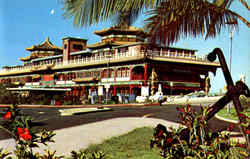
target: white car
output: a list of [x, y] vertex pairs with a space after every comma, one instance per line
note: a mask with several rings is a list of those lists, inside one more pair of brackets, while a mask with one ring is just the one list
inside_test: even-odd
[[149, 99], [150, 100], [153, 102], [153, 101], [157, 101], [157, 103], [160, 99], [163, 100], [163, 93], [161, 92], [155, 92], [157, 93], [153, 96], [150, 96]]

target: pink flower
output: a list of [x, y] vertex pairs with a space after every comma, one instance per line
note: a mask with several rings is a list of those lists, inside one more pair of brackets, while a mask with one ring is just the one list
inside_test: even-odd
[[248, 117], [244, 114], [240, 113], [239, 116], [240, 117], [244, 119], [246, 119]]

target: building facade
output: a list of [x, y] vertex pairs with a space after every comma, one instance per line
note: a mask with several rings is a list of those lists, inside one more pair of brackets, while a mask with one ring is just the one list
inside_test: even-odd
[[105, 96], [108, 94], [114, 96], [120, 94], [138, 96], [144, 95], [148, 96], [157, 91], [160, 84], [163, 95], [176, 94], [186, 94], [195, 91], [205, 90], [205, 80], [208, 76], [208, 72], [215, 73], [217, 68], [220, 67], [219, 62], [209, 62], [205, 57], [199, 57], [195, 54], [196, 50], [180, 48], [160, 46], [146, 41], [147, 35], [143, 30], [130, 26], [121, 27], [115, 26], [100, 31], [96, 31], [95, 34], [101, 36], [101, 41], [94, 44], [87, 45], [87, 40], [73, 37], [67, 37], [63, 38], [63, 46], [59, 47], [52, 44], [48, 38], [42, 43], [25, 49], [30, 52], [30, 56], [19, 58], [25, 63], [20, 66], [4, 66], [0, 72], [0, 83], [11, 83], [16, 85], [16, 90], [61, 90], [66, 89], [65, 96], [79, 97], [91, 95], [93, 92], [99, 96]]

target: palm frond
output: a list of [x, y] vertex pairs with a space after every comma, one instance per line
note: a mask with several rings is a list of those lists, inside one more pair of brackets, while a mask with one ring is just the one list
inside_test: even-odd
[[245, 0], [239, 0], [241, 4], [245, 6], [249, 11], [250, 9], [250, 8], [248, 4]]
[[[152, 40], [158, 43], [165, 44], [169, 45], [179, 40], [180, 38], [190, 36], [196, 37], [199, 36], [205, 36], [205, 38], [214, 37], [220, 33], [222, 27], [227, 27], [226, 23], [230, 20], [234, 19], [233, 20], [237, 21], [237, 17], [230, 11], [224, 8], [219, 7], [207, 1], [199, 0], [189, 0], [181, 1], [169, 0], [164, 2], [158, 7], [150, 12], [148, 14], [152, 16], [147, 19], [147, 27], [150, 32]], [[237, 27], [237, 22], [234, 26]]]
[[[145, 8], [153, 8], [159, 4], [162, 0], [63, 0], [64, 6], [63, 11], [64, 9], [64, 17], [67, 18], [74, 18], [74, 25], [80, 27], [97, 23], [101, 21], [105, 21], [111, 18], [111, 17], [121, 15], [121, 13], [123, 13], [127, 15], [127, 21], [131, 19], [131, 24], [136, 19], [141, 11]], [[122, 18], [125, 16], [121, 17]]]
[[213, 0], [213, 4], [219, 7], [228, 9], [231, 5], [234, 0]]
[[112, 18], [113, 25], [122, 25], [126, 24], [127, 26], [131, 26], [138, 18], [138, 17], [140, 14], [141, 13], [136, 10], [131, 10], [133, 11], [121, 12], [114, 16]]

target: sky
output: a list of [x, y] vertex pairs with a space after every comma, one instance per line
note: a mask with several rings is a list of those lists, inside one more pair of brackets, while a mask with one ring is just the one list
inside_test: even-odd
[[[29, 56], [29, 52], [26, 51], [25, 48], [42, 43], [48, 36], [52, 43], [58, 46], [62, 46], [62, 38], [70, 36], [88, 39], [88, 44], [92, 44], [96, 42], [100, 41], [100, 37], [92, 33], [96, 30], [101, 30], [111, 26], [111, 22], [102, 22], [89, 27], [77, 28], [73, 26], [72, 19], [65, 19], [63, 16], [63, 6], [60, 2], [60, 0], [27, 0], [23, 1], [19, 0], [0, 0], [0, 67], [8, 65], [17, 65], [24, 64], [18, 59], [21, 57]], [[232, 44], [233, 49], [232, 52], [232, 76], [235, 83], [243, 73], [246, 77], [246, 82], [250, 87], [250, 29], [239, 20], [239, 29], [234, 32]], [[215, 38], [206, 40], [202, 37], [196, 38], [190, 37], [181, 39], [180, 41], [171, 46], [198, 50], [197, 55], [202, 55], [207, 54], [217, 47], [221, 48], [224, 53], [227, 62], [229, 58], [230, 39], [229, 41], [229, 31], [227, 28], [222, 30], [220, 34]], [[211, 73], [210, 75], [211, 81], [211, 92], [219, 92], [220, 88], [224, 90], [225, 82], [221, 69], [217, 69], [216, 76]], [[234, 1], [231, 7], [232, 10], [237, 12], [250, 22], [250, 15], [248, 10], [243, 7], [238, 1]], [[143, 27], [144, 23], [143, 18], [146, 16], [142, 15], [135, 23], [134, 26], [139, 27]]]

